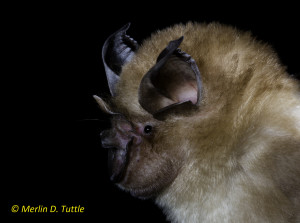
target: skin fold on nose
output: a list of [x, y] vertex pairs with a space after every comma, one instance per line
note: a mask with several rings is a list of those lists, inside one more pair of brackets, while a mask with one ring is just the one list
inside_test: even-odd
[[105, 148], [113, 148], [118, 149], [125, 150], [128, 143], [131, 139], [132, 137], [128, 132], [124, 132], [116, 131], [112, 129], [113, 130], [106, 130], [102, 132], [101, 133], [100, 135], [102, 147]]
[[101, 132], [100, 135], [101, 140], [101, 144], [103, 148], [111, 148], [115, 146], [113, 145], [115, 140], [114, 141], [114, 137], [112, 137], [111, 131], [107, 130], [105, 130]]

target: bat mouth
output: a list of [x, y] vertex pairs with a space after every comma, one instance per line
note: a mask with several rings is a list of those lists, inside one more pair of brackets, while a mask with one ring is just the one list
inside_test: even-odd
[[132, 140], [127, 144], [125, 149], [114, 148], [110, 148], [108, 151], [108, 170], [110, 178], [110, 179], [113, 183], [117, 183], [121, 181], [124, 178], [129, 161], [130, 147], [131, 143], [132, 145]]

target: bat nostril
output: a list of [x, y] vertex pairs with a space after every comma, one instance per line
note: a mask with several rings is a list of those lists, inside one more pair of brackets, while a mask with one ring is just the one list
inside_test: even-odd
[[101, 144], [103, 148], [109, 148], [113, 147], [112, 145], [112, 141], [110, 137], [109, 136], [109, 131], [107, 130], [105, 130], [100, 133]]
[[[101, 145], [104, 148], [109, 148], [107, 149], [113, 148], [123, 150], [127, 149], [126, 148], [126, 146], [131, 139], [131, 136], [129, 135], [114, 131], [115, 130], [105, 130], [100, 133]], [[139, 140], [137, 139], [134, 141], [137, 142]]]
[[105, 139], [109, 138], [110, 134], [110, 131], [109, 130], [105, 130], [100, 133], [100, 137], [101, 141], [105, 140]]

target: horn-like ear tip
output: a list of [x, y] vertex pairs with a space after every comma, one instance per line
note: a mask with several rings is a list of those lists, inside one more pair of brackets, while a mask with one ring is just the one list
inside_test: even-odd
[[96, 95], [93, 95], [93, 97], [96, 101], [102, 111], [108, 114], [116, 114], [116, 113], [112, 111], [109, 105], [100, 97]]
[[131, 23], [132, 22], [129, 22], [120, 29], [126, 31], [130, 28]]
[[94, 100], [95, 99], [97, 103], [102, 105], [104, 103], [103, 99], [96, 95], [93, 95]]
[[99, 100], [100, 99], [101, 100], [99, 96], [95, 95], [93, 95], [93, 97], [95, 100]]

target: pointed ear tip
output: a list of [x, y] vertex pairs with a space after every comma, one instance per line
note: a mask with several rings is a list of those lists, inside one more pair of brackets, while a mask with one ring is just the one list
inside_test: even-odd
[[131, 26], [131, 22], [128, 22], [127, 24], [122, 27], [122, 31], [123, 30], [127, 31], [130, 27]]
[[95, 102], [99, 102], [103, 103], [104, 102], [102, 98], [96, 95], [93, 95], [93, 98], [97, 101]]

